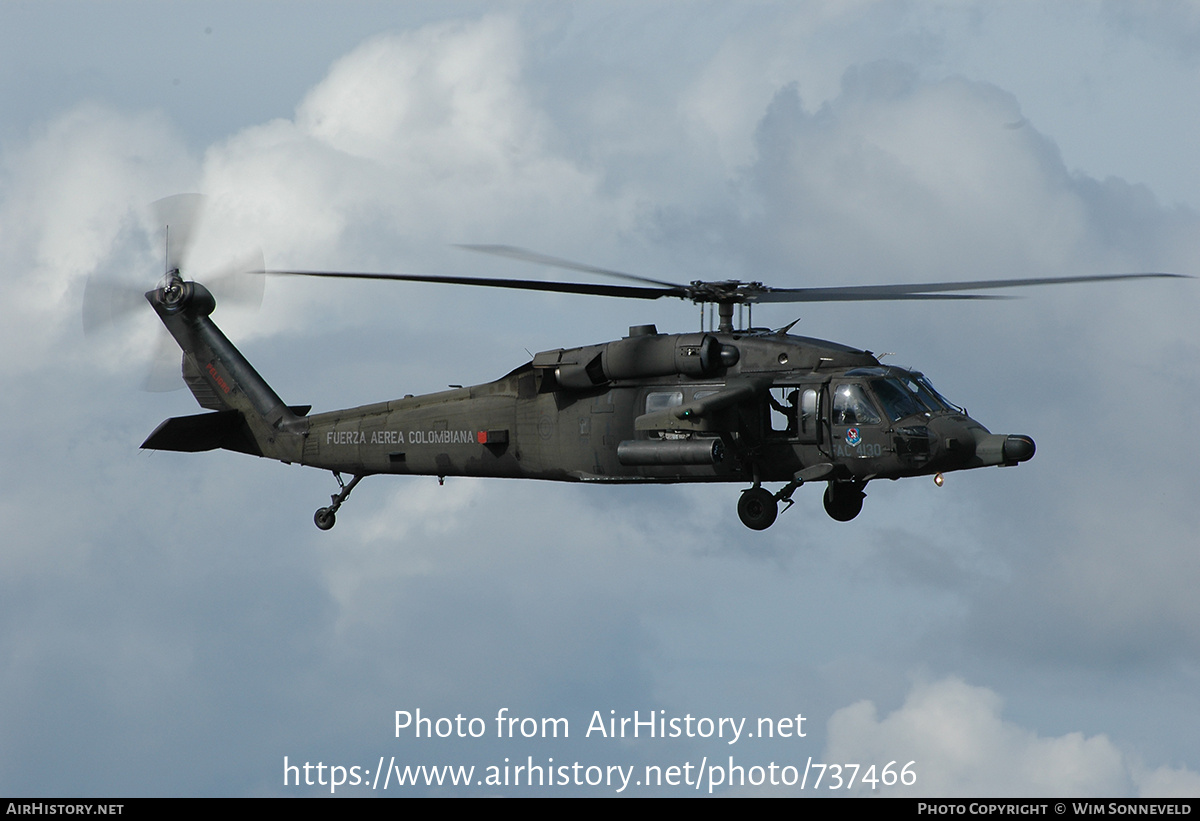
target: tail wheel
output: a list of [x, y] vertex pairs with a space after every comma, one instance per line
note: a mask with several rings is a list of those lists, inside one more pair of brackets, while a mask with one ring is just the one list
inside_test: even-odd
[[336, 521], [335, 513], [327, 507], [322, 507], [315, 512], [314, 517], [314, 523], [320, 530], [325, 531], [329, 530], [335, 525]]
[[766, 529], [772, 525], [778, 516], [778, 506], [774, 495], [762, 487], [746, 489], [740, 497], [737, 507], [739, 517], [744, 525], [753, 530], [761, 531]]
[[331, 506], [319, 508], [314, 515], [314, 523], [321, 531], [327, 531], [334, 527], [336, 520], [335, 514], [365, 474], [354, 475], [349, 483], [344, 482], [341, 473], [337, 471], [332, 471], [340, 488], [340, 492], [331, 495]]
[[823, 499], [825, 509], [829, 516], [837, 521], [846, 522], [853, 520], [862, 510], [865, 494], [859, 485], [830, 482], [825, 491]]

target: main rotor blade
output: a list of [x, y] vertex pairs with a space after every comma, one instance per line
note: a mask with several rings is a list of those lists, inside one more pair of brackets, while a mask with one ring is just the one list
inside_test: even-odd
[[503, 245], [489, 245], [461, 244], [456, 246], [463, 249], [498, 256], [580, 272], [598, 274], [627, 280], [647, 283], [670, 288], [682, 288], [687, 287], [679, 284], [650, 278], [576, 262], [539, 253], [513, 246]]
[[674, 286], [658, 288], [530, 280], [380, 273], [344, 272], [296, 270], [264, 270], [259, 273], [271, 275], [302, 276], [333, 278], [402, 281], [468, 285], [513, 289], [645, 299], [656, 299], [667, 296], [689, 298], [689, 290], [684, 286]]
[[988, 300], [1013, 298], [1009, 296], [959, 293], [965, 291], [1152, 278], [1190, 278], [1186, 275], [1163, 273], [1138, 273], [1051, 278], [1023, 278], [1019, 279], [806, 288], [771, 288], [756, 282], [724, 281], [720, 282], [694, 282], [689, 285], [666, 284], [660, 288], [533, 280], [405, 274], [297, 270], [261, 270], [258, 274], [439, 283], [642, 299], [672, 297], [690, 300], [697, 303], [787, 303], [820, 302], [949, 300]]
[[213, 294], [218, 304], [224, 307], [239, 307], [253, 310], [261, 306], [265, 287], [265, 278], [259, 275], [265, 266], [262, 249], [256, 248], [242, 254], [219, 268], [198, 277]]
[[686, 285], [657, 280], [559, 258], [508, 245], [458, 245], [464, 249], [544, 265], [659, 285], [673, 290], [661, 296], [677, 296], [699, 302], [760, 303], [867, 301], [951, 300], [974, 299], [1006, 299], [1011, 297], [955, 293], [956, 292], [1057, 284], [1072, 284], [1142, 278], [1186, 278], [1184, 274], [1144, 273], [1047, 278], [1028, 278], [884, 285], [842, 286], [815, 288], [772, 288], [756, 283], [730, 282], [720, 283], [696, 282]]
[[765, 288], [759, 292], [751, 292], [746, 295], [746, 302], [777, 303], [853, 301], [880, 301], [926, 299], [997, 298], [983, 295], [948, 295], [953, 292], [1049, 285], [1155, 278], [1191, 278], [1186, 275], [1166, 273], [1130, 273], [1050, 278], [1031, 278], [881, 285], [845, 286], [822, 288]]

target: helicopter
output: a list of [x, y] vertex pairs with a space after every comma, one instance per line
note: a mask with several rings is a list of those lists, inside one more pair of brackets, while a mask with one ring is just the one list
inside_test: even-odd
[[[1036, 447], [1030, 435], [993, 433], [942, 395], [920, 371], [885, 364], [871, 351], [789, 333], [793, 324], [777, 329], [753, 327], [753, 304], [892, 300], [995, 299], [972, 291], [1152, 278], [1184, 278], [1180, 274], [1148, 273], [833, 287], [779, 288], [738, 280], [674, 283], [596, 267], [508, 246], [476, 244], [465, 249], [636, 283], [613, 284], [408, 274], [256, 269], [252, 274], [419, 282], [641, 299], [680, 298], [701, 305], [700, 332], [661, 334], [654, 325], [636, 325], [615, 341], [542, 351], [493, 382], [314, 414], [310, 405], [291, 405], [282, 400], [211, 319], [217, 302], [205, 284], [185, 279], [180, 267], [190, 230], [188, 215], [174, 235], [185, 239], [167, 250], [167, 274], [145, 297], [182, 352], [181, 377], [205, 413], [165, 419], [140, 446], [150, 450], [193, 452], [223, 449], [331, 471], [339, 488], [313, 516], [319, 530], [332, 529], [338, 512], [360, 480], [373, 475], [476, 476], [600, 483], [742, 483], [736, 509], [740, 521], [753, 531], [769, 529], [803, 484], [824, 484], [823, 508], [832, 519], [846, 523], [860, 514], [870, 481], [933, 475], [938, 485], [946, 472], [1019, 464], [1033, 458]], [[194, 194], [159, 201], [190, 214]], [[716, 327], [704, 330], [705, 306], [718, 312]], [[745, 305], [747, 324], [733, 321]]]

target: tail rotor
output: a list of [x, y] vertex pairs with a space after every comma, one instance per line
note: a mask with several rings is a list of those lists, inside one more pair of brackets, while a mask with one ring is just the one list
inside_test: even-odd
[[[118, 327], [127, 332], [131, 317], [149, 316], [146, 303], [148, 286], [154, 293], [154, 300], [165, 305], [182, 304], [192, 293], [184, 277], [189, 274], [197, 237], [206, 220], [207, 198], [197, 193], [177, 194], [157, 201], [149, 206], [154, 224], [159, 227], [164, 271], [154, 282], [134, 284], [95, 274], [88, 278], [83, 298], [83, 327], [86, 338], [95, 339]], [[255, 309], [261, 305], [265, 277], [247, 272], [264, 270], [264, 261], [260, 248], [237, 255], [223, 265], [207, 269], [201, 279], [223, 306]], [[180, 350], [159, 322], [154, 322], [158, 336], [148, 356], [149, 362], [143, 389], [155, 392], [173, 391], [185, 387], [180, 375]]]

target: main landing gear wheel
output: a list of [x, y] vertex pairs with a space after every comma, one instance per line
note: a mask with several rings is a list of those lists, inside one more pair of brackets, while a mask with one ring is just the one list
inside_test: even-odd
[[737, 504], [738, 514], [743, 524], [751, 529], [760, 531], [766, 529], [772, 525], [778, 516], [778, 504], [773, 494], [761, 486], [744, 490]]
[[829, 482], [824, 494], [823, 500], [825, 509], [829, 516], [835, 520], [842, 522], [847, 522], [852, 520], [861, 512], [865, 495], [861, 487], [854, 484]]

